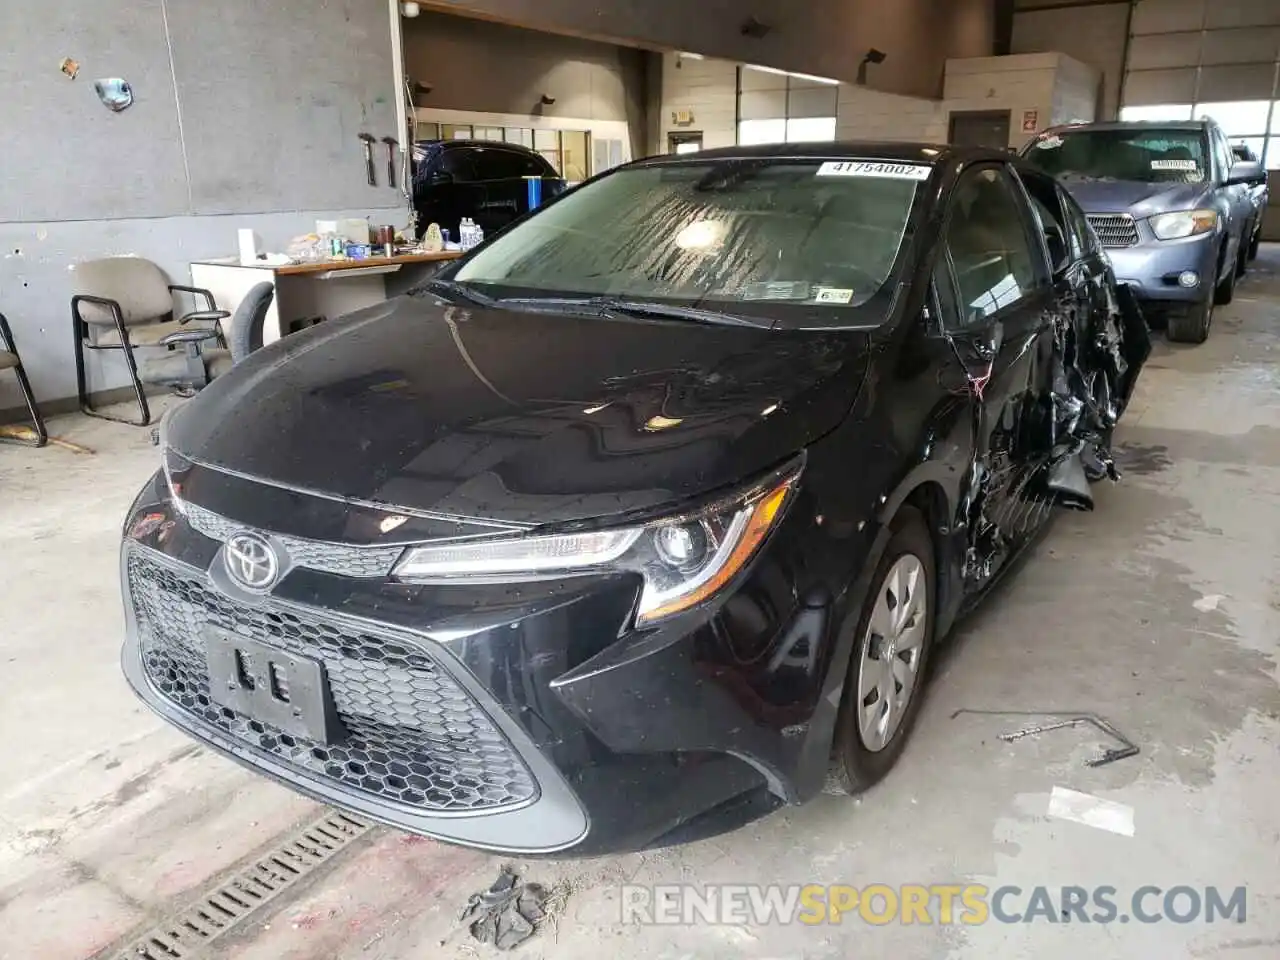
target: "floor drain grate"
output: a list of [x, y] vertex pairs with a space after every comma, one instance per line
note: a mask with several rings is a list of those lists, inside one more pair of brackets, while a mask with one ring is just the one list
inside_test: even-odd
[[168, 921], [156, 926], [114, 955], [113, 960], [193, 960], [217, 939], [238, 926], [256, 910], [295, 885], [373, 828], [371, 822], [343, 813], [329, 813], [297, 832], [284, 842], [239, 871]]

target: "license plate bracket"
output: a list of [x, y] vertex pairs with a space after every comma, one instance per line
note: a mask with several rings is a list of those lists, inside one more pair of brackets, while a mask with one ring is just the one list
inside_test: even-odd
[[292, 735], [327, 744], [341, 739], [341, 724], [334, 706], [323, 662], [288, 652], [261, 642], [221, 630], [208, 630], [205, 635], [211, 700], [220, 705]]

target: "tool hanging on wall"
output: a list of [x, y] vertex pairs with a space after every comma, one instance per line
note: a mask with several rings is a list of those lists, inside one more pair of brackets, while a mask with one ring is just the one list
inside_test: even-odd
[[384, 136], [381, 141], [387, 146], [387, 171], [388, 185], [393, 189], [397, 189], [395, 171], [395, 153], [399, 145], [397, 139], [389, 136]]
[[373, 186], [377, 185], [374, 159], [373, 154], [373, 146], [376, 141], [375, 137], [367, 133], [362, 132], [358, 135], [364, 146], [367, 178], [368, 185]]

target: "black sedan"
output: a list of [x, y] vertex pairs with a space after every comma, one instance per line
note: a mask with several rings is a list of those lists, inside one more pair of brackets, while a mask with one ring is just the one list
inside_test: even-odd
[[641, 161], [596, 177], [517, 222], [411, 294], [295, 335], [257, 352], [165, 420], [163, 465], [137, 498], [123, 529], [122, 582], [128, 619], [122, 666], [133, 689], [156, 712], [202, 742], [311, 796], [426, 836], [503, 852], [587, 854], [670, 843], [723, 829], [836, 786], [852, 794], [878, 781], [900, 757], [920, 707], [930, 651], [1046, 524], [1055, 506], [1089, 509], [1092, 480], [1115, 474], [1108, 443], [1150, 347], [1145, 326], [1074, 202], [1048, 177], [997, 151], [874, 144], [740, 148]]

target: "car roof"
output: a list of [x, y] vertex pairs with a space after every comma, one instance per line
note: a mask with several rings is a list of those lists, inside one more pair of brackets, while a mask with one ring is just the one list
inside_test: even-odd
[[1208, 118], [1199, 120], [1151, 121], [1105, 121], [1058, 125], [1045, 130], [1041, 135], [1081, 130], [1099, 130], [1103, 131], [1118, 130], [1173, 130], [1198, 131], [1206, 129], [1213, 121]]
[[537, 152], [521, 144], [490, 140], [464, 139], [428, 139], [416, 141], [416, 146], [423, 148], [430, 146], [439, 146], [446, 149], [451, 149], [460, 147], [478, 149], [505, 149], [540, 156]]
[[636, 162], [633, 166], [746, 159], [864, 159], [932, 165], [946, 160], [957, 159], [971, 162], [975, 160], [998, 160], [1011, 163], [1015, 158], [1009, 151], [988, 147], [970, 147], [922, 142], [843, 141], [771, 144], [714, 148], [687, 154], [669, 154], [650, 157]]

